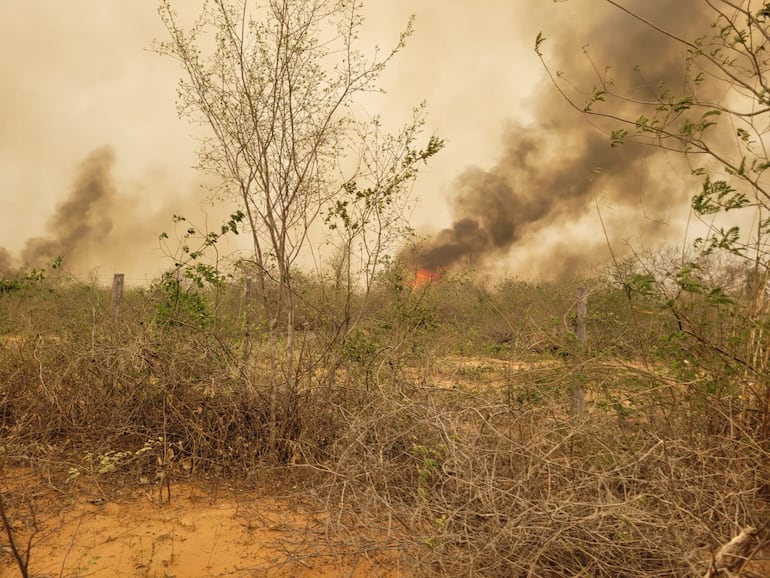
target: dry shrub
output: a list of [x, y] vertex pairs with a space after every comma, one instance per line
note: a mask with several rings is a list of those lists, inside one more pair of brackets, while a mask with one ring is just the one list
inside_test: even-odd
[[[412, 567], [427, 575], [528, 576], [678, 576], [703, 575], [713, 552], [746, 525], [762, 527], [769, 511], [762, 495], [768, 455], [748, 438], [700, 435], [691, 415], [672, 414], [665, 437], [649, 426], [640, 409], [636, 419], [620, 418], [597, 401], [581, 418], [565, 417], [566, 395], [554, 394], [533, 404], [512, 406], [493, 394], [459, 392], [450, 390], [402, 390], [376, 392], [369, 405], [349, 414], [347, 432], [337, 440], [330, 501], [337, 533], [353, 535], [360, 526], [380, 529], [386, 549], [396, 541]], [[656, 385], [648, 394], [649, 407], [660, 408], [660, 388]], [[642, 408], [644, 394], [636, 395]]]
[[[712, 553], [744, 527], [766, 528], [768, 448], [731, 409], [731, 393], [702, 395], [661, 368], [595, 360], [549, 360], [528, 371], [509, 372], [484, 387], [459, 389], [430, 385], [440, 359], [423, 363], [424, 373], [411, 366], [421, 349], [408, 348], [410, 332], [362, 331], [343, 348], [321, 332], [303, 337], [296, 369], [296, 388], [281, 408], [282, 432], [278, 457], [269, 448], [267, 378], [260, 364], [261, 343], [255, 335], [250, 359], [244, 361], [236, 330], [213, 323], [205, 328], [152, 323], [152, 298], [136, 298], [114, 322], [101, 304], [109, 302], [103, 294], [72, 314], [68, 322], [45, 334], [20, 333], [0, 346], [0, 463], [31, 463], [54, 483], [87, 475], [106, 493], [115, 484], [157, 481], [159, 472], [165, 479], [223, 477], [231, 481], [262, 482], [268, 474], [305, 482], [297, 487], [324, 500], [329, 533], [352, 553], [384, 558], [423, 575], [534, 576], [703, 576]], [[572, 419], [566, 414], [569, 389], [578, 382], [589, 389], [585, 413]], [[422, 324], [424, 310], [409, 310]], [[420, 339], [441, 339], [427, 331]]]
[[238, 481], [249, 481], [260, 467], [322, 459], [340, 424], [338, 407], [352, 407], [359, 403], [355, 388], [347, 388], [349, 372], [329, 368], [329, 343], [320, 338], [300, 338], [298, 348], [301, 353], [295, 369], [297, 385], [281, 407], [279, 453], [268, 443], [270, 379], [264, 335], [253, 334], [249, 357], [244, 359], [242, 338], [232, 324], [212, 323], [205, 327], [155, 323], [153, 295], [140, 293], [124, 306], [117, 321], [108, 313], [109, 294], [96, 295], [91, 312], [73, 310], [67, 324], [45, 333], [20, 332], [0, 340], [0, 440], [6, 460], [34, 464], [59, 480], [87, 474], [100, 478], [100, 486], [107, 492], [106, 478], [120, 484], [154, 479], [159, 470], [177, 477], [226, 476]]
[[217, 331], [186, 327], [160, 327], [152, 323], [152, 300], [143, 295], [115, 321], [103, 307], [97, 306], [90, 317], [73, 314], [69, 326], [47, 334], [20, 334], [4, 340], [0, 346], [0, 413], [6, 458], [22, 461], [30, 460], [62, 475], [71, 475], [73, 468], [86, 474], [95, 459], [114, 456], [109, 472], [97, 465], [92, 473], [126, 477], [131, 483], [152, 473], [171, 451], [177, 463], [185, 462], [184, 474], [232, 473], [240, 475], [258, 461], [263, 413], [258, 392], [247, 383], [232, 347], [230, 336]]

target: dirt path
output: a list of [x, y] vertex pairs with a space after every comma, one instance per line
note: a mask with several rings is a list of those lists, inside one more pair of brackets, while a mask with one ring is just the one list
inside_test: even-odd
[[[407, 575], [388, 565], [384, 557], [340, 556], [334, 553], [341, 551], [326, 535], [326, 525], [320, 517], [290, 507], [289, 502], [238, 495], [216, 497], [194, 488], [176, 485], [171, 504], [163, 503], [140, 492], [114, 502], [82, 499], [66, 504], [50, 502], [50, 511], [36, 511], [39, 531], [35, 534], [30, 559], [30, 575], [41, 577], [142, 577], [153, 578], [277, 576], [320, 577], [393, 577]], [[0, 576], [18, 576], [18, 572], [4, 537], [0, 537]], [[14, 517], [14, 527], [20, 537], [30, 519], [20, 507]]]

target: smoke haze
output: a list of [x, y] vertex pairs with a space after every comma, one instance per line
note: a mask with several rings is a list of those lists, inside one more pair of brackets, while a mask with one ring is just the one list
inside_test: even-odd
[[[533, 51], [535, 33], [541, 29], [548, 39], [543, 47], [548, 65], [588, 93], [595, 82], [595, 70], [580, 49], [585, 43], [598, 70], [608, 64], [619, 88], [631, 86], [642, 97], [663, 78], [676, 86], [684, 77], [681, 51], [601, 0], [486, 0], [482, 9], [474, 2], [367, 1], [368, 30], [381, 46], [390, 46], [412, 12], [416, 13], [416, 33], [385, 73], [387, 94], [371, 106], [386, 120], [407, 118], [414, 104], [427, 100], [428, 126], [448, 142], [415, 186], [419, 201], [412, 223], [429, 236], [420, 259], [425, 266], [445, 269], [469, 264], [524, 276], [552, 276], [606, 262], [607, 252], [593, 202], [598, 202], [613, 242], [655, 243], [680, 237], [692, 186], [670, 164], [677, 161], [630, 145], [616, 149], [542, 79], [543, 71]], [[170, 228], [171, 214], [198, 215], [206, 194], [194, 170], [196, 142], [187, 121], [178, 121], [174, 104], [176, 82], [181, 73], [177, 65], [145, 50], [163, 33], [153, 3], [27, 0], [0, 3], [0, 250], [0, 271], [38, 265], [63, 253], [65, 266], [83, 276], [98, 268], [106, 276], [119, 271], [136, 278], [151, 277], [168, 264], [157, 247], [157, 234]], [[697, 13], [706, 3], [663, 0], [627, 0], [624, 4], [673, 31], [691, 36], [708, 28]], [[635, 64], [642, 65], [643, 78], [632, 71]], [[209, 214], [216, 227], [221, 216]]]
[[[201, 204], [196, 202], [194, 192], [168, 197], [170, 183], [160, 174], [148, 176], [145, 183], [133, 182], [131, 191], [121, 190], [114, 177], [116, 154], [110, 146], [104, 146], [93, 151], [77, 166], [73, 182], [65, 199], [56, 206], [54, 212], [45, 224], [45, 234], [27, 239], [17, 257], [5, 248], [0, 248], [0, 275], [29, 271], [34, 268], [43, 268], [61, 256], [65, 269], [81, 274], [96, 271], [105, 264], [115, 264], [122, 271], [129, 271], [129, 278], [139, 282], [156, 273], [153, 266], [163, 255], [158, 244], [159, 233], [173, 231], [172, 215], [181, 214], [201, 224]], [[166, 191], [164, 202], [158, 206], [152, 206], [153, 189]], [[206, 215], [216, 219], [224, 218], [225, 208], [212, 208], [206, 210]]]
[[95, 3], [85, 0], [54, 4], [44, 0], [0, 3], [0, 216], [0, 272], [47, 264], [53, 258], [62, 255], [64, 269], [83, 279], [93, 274], [108, 282], [114, 272], [125, 272], [128, 282], [138, 282], [155, 276], [168, 265], [158, 249], [158, 233], [171, 228], [171, 214], [197, 215], [203, 195], [199, 189], [201, 180], [191, 167], [195, 162], [195, 144], [189, 126], [177, 120], [174, 101], [177, 67], [145, 50], [161, 29], [152, 3]]
[[[470, 166], [453, 182], [453, 223], [430, 238], [416, 260], [419, 267], [433, 270], [495, 262], [519, 250], [537, 258], [537, 267], [529, 260], [527, 271], [550, 277], [596, 266], [608, 256], [594, 203], [604, 206], [610, 235], [652, 245], [681, 232], [670, 226], [671, 218], [687, 216], [687, 203], [693, 192], [686, 181], [674, 177], [676, 170], [670, 163], [678, 162], [634, 144], [611, 148], [608, 137], [589, 123], [589, 119], [570, 107], [550, 82], [542, 82], [531, 101], [535, 123], [511, 123], [503, 136], [502, 153], [490, 170]], [[604, 3], [575, 1], [570, 5], [551, 6], [554, 15], [563, 10], [561, 17], [549, 21], [569, 23], [569, 27], [544, 26], [544, 34], [548, 39], [543, 47], [547, 63], [554, 73], [564, 71], [566, 80], [588, 95], [598, 82], [596, 74], [606, 67], [619, 92], [650, 100], [661, 82], [675, 90], [686, 80], [682, 48]], [[692, 4], [641, 0], [625, 3], [649, 19], [689, 38], [707, 31], [708, 20], [696, 13]], [[570, 223], [586, 219], [593, 213], [593, 228], [571, 244], [563, 239], [546, 247], [554, 230], [565, 230]], [[607, 110], [634, 118], [633, 106], [615, 100]], [[580, 15], [581, 10], [594, 16], [589, 24]], [[579, 106], [585, 104], [587, 96], [577, 96]], [[584, 55], [580, 47], [590, 42]]]
[[50, 236], [30, 238], [21, 253], [22, 269], [42, 266], [59, 256], [67, 258], [77, 255], [78, 248], [83, 251], [105, 241], [113, 227], [111, 211], [115, 195], [110, 173], [113, 162], [113, 151], [107, 147], [92, 152], [81, 164], [73, 187], [67, 199], [58, 206], [54, 215], [46, 226]]

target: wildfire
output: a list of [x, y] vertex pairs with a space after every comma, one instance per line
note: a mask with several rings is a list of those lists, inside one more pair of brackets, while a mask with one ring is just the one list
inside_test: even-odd
[[413, 285], [413, 290], [416, 290], [426, 285], [427, 284], [431, 284], [440, 280], [442, 276], [441, 272], [424, 269], [418, 269], [415, 275], [415, 279]]

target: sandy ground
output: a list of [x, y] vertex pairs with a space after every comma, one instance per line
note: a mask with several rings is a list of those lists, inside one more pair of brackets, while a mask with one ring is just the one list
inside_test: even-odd
[[[319, 516], [291, 507], [289, 503], [274, 499], [262, 499], [229, 491], [224, 495], [216, 496], [193, 487], [176, 484], [172, 489], [172, 501], [161, 503], [157, 497], [138, 492], [115, 501], [83, 498], [73, 501], [41, 499], [39, 494], [35, 497], [38, 532], [34, 534], [29, 566], [30, 576], [45, 577], [144, 577], [153, 578], [278, 576], [317, 577], [393, 577], [409, 575], [391, 566], [383, 555], [339, 556], [334, 553], [341, 551], [326, 532], [327, 526]], [[0, 577], [20, 576], [9, 549], [7, 536], [0, 537]], [[28, 508], [20, 505], [12, 513], [13, 525], [18, 536], [23, 536], [32, 523]]]
[[[360, 528], [360, 533], [343, 539], [330, 533], [325, 517], [297, 504], [298, 500], [280, 499], [228, 489], [205, 488], [182, 482], [173, 483], [171, 502], [160, 499], [158, 485], [119, 494], [119, 498], [105, 500], [99, 492], [80, 491], [64, 497], [27, 471], [0, 471], [0, 487], [10, 508], [12, 524], [18, 543], [23, 543], [33, 525], [32, 510], [37, 521], [30, 556], [29, 575], [39, 578], [81, 578], [134, 577], [157, 578], [216, 577], [311, 577], [392, 578], [420, 574], [419, 569], [396, 567], [396, 557], [366, 546], [377, 540], [370, 528]], [[516, 380], [516, 372], [557, 371], [561, 363], [551, 360], [538, 363], [515, 363], [488, 358], [445, 357], [431, 366], [413, 369], [411, 378], [430, 387], [453, 389], [499, 388]], [[20, 576], [4, 534], [0, 531], [0, 578]], [[758, 556], [750, 566], [754, 576], [770, 576], [768, 556]], [[609, 366], [612, 370], [648, 371], [644, 368], [616, 364]], [[695, 557], [708, 561], [713, 553], [710, 549]]]
[[[26, 470], [0, 471], [0, 487], [10, 508], [12, 522], [18, 542], [23, 542], [35, 524], [29, 566], [30, 576], [75, 578], [138, 577], [152, 578], [285, 576], [300, 577], [397, 577], [414, 575], [415, 569], [394, 568], [395, 558], [366, 547], [377, 539], [365, 540], [372, 532], [362, 527], [359, 536], [348, 536], [344, 539], [330, 534], [324, 517], [297, 506], [296, 502], [226, 490], [214, 491], [179, 482], [172, 484], [172, 499], [170, 503], [160, 500], [158, 485], [105, 499], [99, 491], [70, 492], [67, 497], [46, 486]], [[488, 359], [447, 358], [437, 367], [422, 368], [431, 387], [462, 388], [495, 387], [509, 378], [509, 372], [524, 369], [523, 365]], [[0, 578], [21, 575], [10, 551], [7, 537], [0, 531]], [[25, 500], [31, 497], [35, 506], [31, 509]]]

